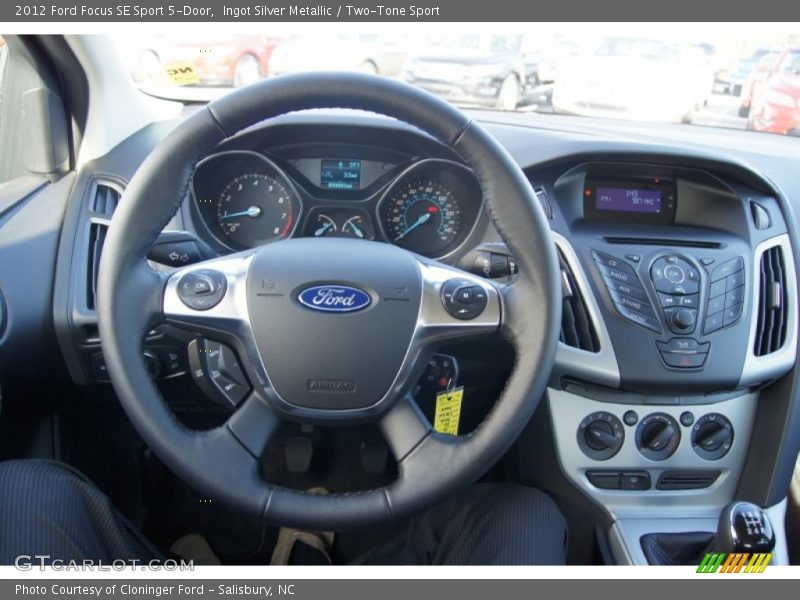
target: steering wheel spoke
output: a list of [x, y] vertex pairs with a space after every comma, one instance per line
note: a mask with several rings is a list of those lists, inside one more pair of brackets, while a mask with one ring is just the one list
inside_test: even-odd
[[257, 459], [261, 456], [269, 441], [277, 430], [281, 422], [280, 418], [277, 414], [259, 394], [253, 392], [239, 407], [228, 420], [226, 426], [244, 448]]
[[399, 463], [432, 432], [432, 425], [419, 408], [413, 397], [407, 395], [393, 406], [382, 418], [380, 424], [381, 432], [395, 459]]
[[241, 253], [201, 262], [174, 272], [169, 276], [164, 292], [163, 313], [166, 322], [177, 327], [201, 333], [234, 335], [240, 338], [248, 333], [249, 327], [246, 292], [246, 276], [253, 253]]
[[422, 300], [418, 322], [418, 337], [429, 345], [436, 346], [448, 341], [490, 335], [498, 332], [501, 322], [501, 300], [497, 288], [487, 280], [435, 261], [419, 261], [423, 284]]

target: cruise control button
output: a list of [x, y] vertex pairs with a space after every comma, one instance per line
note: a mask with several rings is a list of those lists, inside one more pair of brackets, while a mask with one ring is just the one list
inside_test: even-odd
[[744, 266], [743, 260], [740, 256], [722, 263], [713, 269], [711, 273], [711, 281], [713, 282], [722, 279], [739, 271], [743, 270]]

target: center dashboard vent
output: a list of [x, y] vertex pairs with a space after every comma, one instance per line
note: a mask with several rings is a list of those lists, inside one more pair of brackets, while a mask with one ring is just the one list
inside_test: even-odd
[[592, 323], [586, 303], [577, 284], [573, 273], [561, 250], [557, 249], [560, 262], [563, 299], [560, 341], [566, 345], [593, 353], [599, 352], [600, 348], [596, 331]]
[[755, 356], [764, 356], [775, 352], [781, 348], [786, 341], [787, 331], [787, 293], [785, 265], [782, 248], [774, 245], [762, 254], [760, 266], [760, 279], [754, 352]]

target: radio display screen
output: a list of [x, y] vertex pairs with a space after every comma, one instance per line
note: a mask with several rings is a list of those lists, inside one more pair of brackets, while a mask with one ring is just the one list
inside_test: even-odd
[[587, 179], [583, 190], [584, 200], [583, 205], [585, 219], [638, 224], [670, 224], [674, 222], [677, 201], [675, 181], [658, 177], [624, 179]]
[[360, 189], [361, 181], [361, 160], [345, 159], [322, 159], [320, 180], [322, 189], [349, 190], [356, 190]]
[[607, 187], [597, 186], [595, 197], [595, 209], [600, 210], [607, 210], [627, 212], [654, 213], [661, 213], [662, 194], [661, 190]]

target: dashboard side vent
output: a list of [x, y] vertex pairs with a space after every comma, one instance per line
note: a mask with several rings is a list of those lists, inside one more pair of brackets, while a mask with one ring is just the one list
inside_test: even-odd
[[541, 205], [548, 219], [553, 219], [553, 211], [552, 206], [550, 202], [549, 197], [544, 187], [540, 186], [535, 186], [533, 190], [535, 196]]
[[111, 217], [118, 205], [121, 197], [121, 192], [117, 189], [105, 183], [97, 182], [94, 187], [93, 193], [91, 197], [90, 209], [93, 212], [100, 215]]
[[787, 295], [785, 266], [782, 248], [778, 246], [774, 246], [763, 253], [760, 266], [760, 279], [757, 314], [757, 320], [754, 350], [755, 356], [764, 356], [775, 352], [781, 348], [786, 341], [787, 331]]
[[97, 281], [101, 256], [108, 229], [107, 225], [100, 223], [92, 223], [90, 226], [88, 249], [87, 274], [86, 283], [87, 281], [87, 307], [91, 310], [96, 310]]
[[590, 317], [586, 303], [578, 287], [573, 273], [562, 252], [558, 248], [559, 261], [561, 269], [561, 276], [563, 299], [560, 341], [566, 345], [593, 353], [599, 352], [600, 348], [597, 334]]

